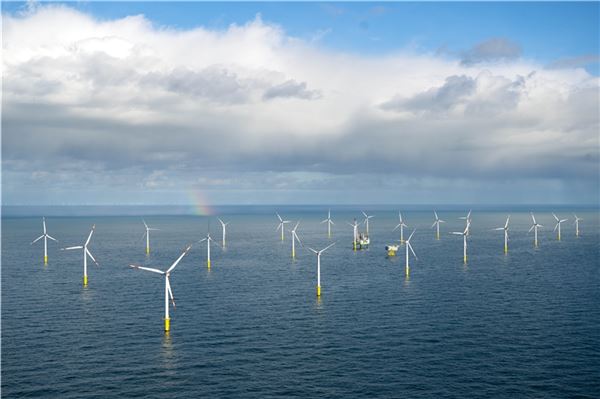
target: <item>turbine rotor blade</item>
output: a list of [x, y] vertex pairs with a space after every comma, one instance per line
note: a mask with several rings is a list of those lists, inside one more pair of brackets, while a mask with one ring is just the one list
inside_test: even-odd
[[170, 273], [178, 264], [181, 260], [190, 250], [192, 246], [193, 245], [189, 245], [179, 257], [170, 267], [171, 268], [167, 269], [166, 273]]
[[35, 240], [30, 243], [30, 245], [31, 245], [36, 242], [43, 238], [45, 235], [41, 235], [41, 236], [35, 239]]
[[85, 247], [81, 246], [75, 246], [71, 247], [61, 248], [61, 250], [69, 250], [82, 249]]
[[88, 255], [89, 255], [93, 262], [98, 266], [99, 266], [98, 262], [95, 259], [91, 253], [86, 247], [85, 250], [87, 254]]
[[130, 264], [130, 267], [133, 268], [148, 271], [164, 275], [165, 273], [165, 272], [154, 268], [150, 268], [141, 266], [135, 265]]
[[46, 237], [47, 237], [52, 240], [56, 242], [58, 242], [58, 240], [54, 238], [47, 234], [46, 233]]

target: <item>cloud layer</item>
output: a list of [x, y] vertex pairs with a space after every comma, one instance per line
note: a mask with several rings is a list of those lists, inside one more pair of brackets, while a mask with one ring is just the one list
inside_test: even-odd
[[[597, 192], [599, 154], [598, 79], [579, 68], [548, 69], [522, 57], [519, 45], [499, 39], [486, 40], [456, 59], [405, 51], [379, 56], [365, 56], [332, 51], [287, 35], [280, 26], [257, 19], [216, 32], [201, 27], [185, 31], [156, 27], [141, 15], [102, 22], [65, 6], [50, 5], [21, 15], [3, 16], [3, 197], [5, 203], [42, 203], [130, 201], [184, 202], [183, 193], [193, 190], [211, 190], [217, 200], [236, 204], [244, 194], [259, 201], [288, 201], [294, 189], [306, 194], [293, 197], [318, 200], [318, 193], [345, 193], [357, 177], [374, 195], [364, 201], [375, 201], [383, 191], [412, 190], [421, 193], [414, 201], [425, 201], [436, 191], [431, 182], [450, 188], [469, 178], [486, 199], [491, 187], [530, 187], [524, 198], [539, 198], [538, 188], [555, 201], [572, 201], [574, 193], [589, 201]], [[478, 201], [476, 189], [465, 199], [458, 193], [448, 193], [456, 201]]]

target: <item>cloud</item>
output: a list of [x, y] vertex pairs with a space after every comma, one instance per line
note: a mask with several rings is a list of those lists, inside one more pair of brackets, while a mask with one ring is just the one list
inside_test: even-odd
[[471, 65], [485, 62], [506, 61], [514, 60], [520, 57], [522, 52], [521, 47], [516, 43], [508, 39], [502, 38], [492, 38], [477, 44], [476, 45], [462, 54], [461, 64], [466, 65]]
[[568, 69], [582, 67], [586, 66], [600, 63], [600, 54], [589, 54], [573, 57], [567, 57], [556, 60], [550, 63], [547, 67], [549, 69]]
[[295, 98], [304, 99], [308, 100], [313, 99], [320, 97], [320, 92], [308, 90], [306, 82], [299, 83], [294, 80], [288, 80], [280, 84], [272, 87], [271, 87], [265, 91], [263, 98], [267, 100], [278, 98]]
[[470, 181], [485, 195], [487, 185], [505, 188], [508, 180], [518, 187], [548, 190], [547, 198], [571, 198], [576, 193], [587, 192], [587, 199], [597, 193], [599, 150], [598, 79], [581, 69], [553, 69], [513, 56], [515, 52], [489, 50], [489, 45], [472, 49], [471, 61], [503, 58], [504, 62], [466, 62], [458, 58], [403, 52], [365, 56], [334, 51], [286, 34], [282, 27], [256, 19], [222, 30], [157, 28], [143, 16], [101, 21], [66, 6], [42, 5], [23, 15], [3, 15], [3, 97], [2, 136], [3, 199], [6, 203], [75, 201], [82, 203], [109, 201], [173, 200], [193, 189], [214, 190], [214, 197], [226, 202], [286, 200], [293, 191], [295, 199], [360, 198], [360, 190], [346, 197], [358, 180], [362, 182], [364, 198], [380, 190], [415, 189], [422, 198], [436, 191], [431, 182], [450, 189], [454, 183]]

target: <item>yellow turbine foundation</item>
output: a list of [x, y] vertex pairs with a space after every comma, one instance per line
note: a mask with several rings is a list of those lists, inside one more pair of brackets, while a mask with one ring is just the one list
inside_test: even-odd
[[407, 266], [405, 270], [406, 277], [408, 277], [410, 272], [410, 268]]
[[211, 261], [209, 260], [207, 260], [207, 266], [209, 270], [211, 267]]
[[148, 247], [146, 247], [146, 254], [149, 254], [150, 252], [150, 248]]
[[83, 281], [83, 285], [86, 286], [88, 285], [88, 279], [87, 274], [85, 277], [84, 275]]
[[505, 245], [504, 249], [504, 253], [507, 253], [508, 251], [508, 246]]
[[317, 288], [317, 296], [320, 297], [321, 295], [321, 286], [318, 285]]
[[44, 264], [48, 264], [48, 256], [45, 255], [44, 258]]
[[467, 261], [467, 257], [465, 254], [464, 258], [464, 262], [466, 265]]
[[169, 332], [170, 330], [170, 318], [166, 318], [165, 320], [164, 318], [164, 326], [165, 332]]

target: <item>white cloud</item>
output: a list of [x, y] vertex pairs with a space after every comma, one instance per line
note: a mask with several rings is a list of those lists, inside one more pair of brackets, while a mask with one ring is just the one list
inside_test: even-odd
[[82, 170], [93, 170], [99, 185], [172, 189], [200, 184], [197, 176], [204, 173], [220, 173], [219, 179], [202, 181], [204, 185], [224, 189], [246, 175], [259, 186], [261, 173], [302, 173], [306, 189], [324, 187], [303, 173], [316, 173], [333, 187], [333, 181], [355, 173], [451, 179], [551, 179], [598, 181], [598, 79], [581, 69], [545, 69], [542, 65], [516, 56], [514, 44], [494, 42], [472, 51], [478, 62], [444, 59], [433, 55], [401, 52], [380, 56], [364, 56], [324, 50], [316, 43], [288, 36], [281, 27], [257, 19], [218, 32], [201, 27], [189, 30], [159, 29], [141, 15], [103, 22], [65, 6], [49, 5], [34, 8], [23, 15], [3, 15], [3, 163], [7, 200], [20, 202], [25, 191], [6, 185], [35, 175], [36, 170], [53, 171], [48, 184], [65, 184], [69, 176], [80, 176]]

